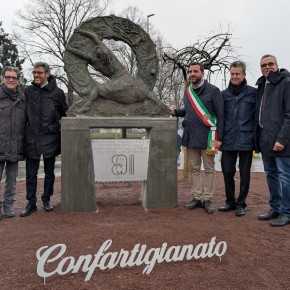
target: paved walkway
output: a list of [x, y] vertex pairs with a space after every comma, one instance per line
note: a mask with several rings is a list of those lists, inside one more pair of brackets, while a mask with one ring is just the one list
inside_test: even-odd
[[[20, 161], [19, 163], [18, 180], [24, 180], [26, 176], [25, 165], [25, 161]], [[55, 175], [57, 176], [61, 176], [61, 161], [60, 157], [57, 157], [55, 167]], [[40, 167], [38, 176], [39, 178], [43, 178], [44, 177], [43, 166], [43, 161], [40, 162]], [[2, 178], [2, 182], [3, 180], [5, 178]]]
[[[264, 172], [264, 170], [262, 160], [260, 156], [258, 156], [253, 158], [252, 168], [251, 171], [254, 172]], [[20, 161], [19, 163], [19, 167], [18, 180], [24, 180], [26, 175], [25, 172], [25, 161]], [[57, 157], [55, 169], [55, 175], [57, 176], [61, 176], [61, 158]], [[177, 161], [177, 165], [178, 169], [183, 169], [184, 165], [184, 158], [183, 151], [181, 151], [180, 155]], [[215, 157], [216, 171], [221, 171], [221, 163], [220, 161], [221, 157], [221, 153], [219, 152]], [[39, 178], [43, 178], [44, 176], [43, 167], [43, 163], [41, 160], [40, 167], [40, 168], [38, 176]], [[5, 178], [2, 177], [2, 181], [0, 182], [5, 182]], [[237, 170], [238, 172], [238, 167]]]
[[[252, 166], [251, 171], [254, 172], [264, 172], [264, 169], [261, 157], [258, 155], [253, 158]], [[221, 171], [221, 152], [217, 152], [219, 153], [215, 155], [215, 165], [216, 171]], [[183, 169], [184, 165], [184, 157], [183, 152], [182, 150], [178, 159], [178, 169]], [[237, 166], [237, 170], [238, 172], [238, 168]]]

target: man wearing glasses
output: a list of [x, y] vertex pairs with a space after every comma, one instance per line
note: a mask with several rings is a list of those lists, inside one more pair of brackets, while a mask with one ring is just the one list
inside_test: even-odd
[[256, 107], [256, 143], [257, 151], [262, 153], [262, 158], [263, 162], [270, 194], [269, 201], [271, 209], [267, 212], [259, 216], [259, 220], [273, 220], [270, 225], [274, 227], [283, 226], [290, 224], [290, 73], [285, 69], [279, 69], [276, 57], [268, 54], [262, 57], [260, 63], [262, 75], [257, 81], [258, 89], [258, 93]]
[[55, 77], [51, 75], [49, 65], [44, 62], [36, 62], [32, 72], [34, 80], [30, 86], [25, 90], [26, 102], [26, 116], [25, 139], [26, 175], [26, 188], [27, 192], [26, 197], [28, 203], [26, 207], [20, 214], [21, 217], [26, 217], [37, 210], [36, 202], [37, 200], [36, 194], [37, 186], [37, 175], [41, 156], [43, 157], [45, 178], [44, 176], [44, 191], [41, 197], [44, 209], [47, 212], [54, 210], [49, 198], [53, 195], [53, 189], [55, 177], [54, 173], [55, 163], [55, 157], [60, 154], [61, 145], [60, 142], [60, 119], [66, 115], [67, 106], [64, 91], [57, 87], [56, 81]]
[[15, 213], [12, 207], [16, 190], [16, 180], [18, 172], [18, 160], [24, 160], [24, 152], [23, 148], [25, 116], [24, 110], [25, 106], [25, 99], [18, 89], [20, 74], [18, 67], [7, 66], [2, 69], [2, 84], [0, 88], [0, 146], [0, 182], [5, 168], [6, 180], [4, 194], [4, 201], [0, 200], [0, 219], [1, 217], [1, 207], [4, 206], [4, 217], [9, 218], [14, 217]]

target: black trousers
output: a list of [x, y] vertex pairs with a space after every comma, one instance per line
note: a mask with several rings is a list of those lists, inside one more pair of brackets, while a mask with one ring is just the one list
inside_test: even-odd
[[[250, 170], [251, 168], [253, 151], [222, 151], [221, 165], [224, 178], [225, 187], [226, 193], [226, 203], [233, 205], [240, 205], [246, 208], [246, 198], [248, 194], [250, 181]], [[236, 163], [239, 155], [239, 161], [240, 183], [240, 191], [236, 200], [235, 196], [235, 183], [234, 178], [236, 171]]]
[[[37, 188], [37, 176], [39, 168], [40, 160], [26, 158], [26, 189], [27, 191], [26, 198], [31, 205], [35, 205], [37, 200], [36, 194]], [[44, 180], [44, 191], [41, 197], [42, 201], [45, 202], [50, 201], [50, 198], [53, 194], [53, 189], [55, 178], [54, 170], [55, 166], [55, 157], [50, 158], [43, 158], [44, 166], [44, 171], [45, 175]]]

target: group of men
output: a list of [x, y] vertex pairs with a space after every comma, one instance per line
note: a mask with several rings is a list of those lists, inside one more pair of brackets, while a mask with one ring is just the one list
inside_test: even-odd
[[[276, 57], [268, 54], [261, 57], [260, 64], [262, 75], [257, 82], [257, 89], [248, 85], [246, 79], [246, 64], [241, 61], [235, 61], [230, 66], [230, 81], [228, 87], [222, 92], [217, 88], [204, 79], [204, 66], [198, 62], [194, 62], [189, 65], [189, 84], [184, 93], [184, 107], [180, 109], [170, 108], [171, 115], [184, 118], [182, 144], [186, 149], [186, 159], [189, 164], [192, 185], [191, 190], [193, 197], [192, 201], [186, 204], [186, 208], [191, 210], [200, 207], [210, 214], [214, 212], [212, 201], [215, 185], [215, 169], [214, 156], [218, 149], [222, 152], [221, 163], [224, 179], [226, 199], [226, 204], [217, 209], [222, 212], [235, 211], [235, 215], [239, 217], [245, 215], [246, 199], [249, 191], [250, 179], [250, 171], [252, 162], [253, 150], [261, 153], [270, 194], [269, 198], [270, 210], [257, 218], [261, 220], [272, 220], [270, 225], [274, 227], [290, 224], [290, 73], [285, 69], [279, 69]], [[235, 195], [235, 182], [236, 164], [239, 157], [240, 186], [238, 196]], [[202, 162], [204, 167], [204, 183], [201, 177], [201, 166]]]
[[[290, 73], [285, 69], [279, 69], [276, 57], [269, 54], [262, 57], [260, 63], [262, 75], [257, 81], [258, 89], [248, 85], [246, 79], [246, 64], [241, 61], [235, 61], [230, 66], [230, 81], [227, 89], [221, 91], [204, 79], [204, 66], [196, 61], [189, 65], [189, 84], [184, 93], [184, 107], [180, 109], [170, 109], [171, 115], [184, 118], [183, 127], [182, 145], [187, 148], [186, 152], [191, 174], [191, 190], [193, 197], [192, 201], [186, 205], [186, 209], [204, 208], [209, 215], [215, 211], [212, 202], [215, 186], [215, 154], [218, 149], [222, 151], [221, 163], [225, 186], [226, 204], [217, 209], [222, 212], [235, 211], [236, 216], [245, 216], [246, 200], [249, 190], [253, 150], [261, 153], [270, 195], [269, 200], [270, 210], [259, 216], [259, 220], [273, 220], [270, 225], [275, 227], [290, 224]], [[55, 77], [51, 73], [48, 64], [43, 61], [34, 64], [32, 73], [34, 80], [25, 90], [23, 95], [19, 90], [20, 71], [14, 67], [5, 67], [2, 72], [2, 84], [0, 92], [0, 181], [5, 168], [6, 178], [4, 200], [0, 202], [0, 217], [2, 206], [4, 210], [4, 216], [10, 218], [16, 215], [12, 206], [14, 201], [18, 168], [18, 161], [26, 159], [26, 198], [29, 202], [19, 216], [25, 217], [36, 211], [37, 175], [42, 155], [44, 166], [44, 189], [41, 197], [44, 210], [48, 212], [54, 210], [50, 200], [53, 193], [55, 157], [60, 154], [60, 119], [66, 115], [67, 106], [64, 92], [57, 86]], [[238, 196], [235, 195], [235, 182], [236, 164], [239, 157], [240, 186]], [[203, 162], [205, 173], [204, 183], [201, 177], [201, 166]]]
[[26, 217], [37, 210], [36, 202], [37, 178], [41, 155], [43, 159], [45, 176], [44, 181], [44, 189], [41, 197], [44, 210], [47, 212], [54, 210], [49, 198], [53, 195], [53, 189], [55, 177], [54, 173], [55, 163], [55, 157], [60, 154], [61, 143], [60, 134], [60, 119], [66, 115], [67, 106], [66, 99], [63, 91], [57, 87], [55, 76], [51, 75], [49, 64], [42, 62], [38, 62], [34, 64], [32, 73], [34, 79], [31, 85], [26, 88], [23, 95], [19, 90], [19, 86], [20, 72], [18, 68], [10, 66], [4, 67], [2, 71], [2, 84], [0, 88], [0, 178], [1, 181], [4, 170], [6, 177], [4, 195], [4, 200], [0, 202], [0, 218], [1, 216], [1, 208], [4, 207], [4, 217], [11, 218], [16, 215], [13, 209], [13, 202], [15, 201], [16, 185], [16, 180], [18, 172], [18, 161], [26, 159], [26, 198], [28, 202], [26, 207], [20, 214], [21, 217]]

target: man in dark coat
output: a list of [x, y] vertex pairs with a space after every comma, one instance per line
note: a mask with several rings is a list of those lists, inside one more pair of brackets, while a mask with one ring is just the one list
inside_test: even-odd
[[[204, 207], [206, 212], [210, 214], [214, 212], [212, 201], [215, 185], [215, 168], [214, 155], [222, 144], [224, 121], [224, 110], [223, 99], [219, 89], [204, 80], [204, 68], [202, 64], [194, 62], [189, 65], [189, 78], [190, 86], [185, 90], [184, 97], [184, 108], [180, 109], [171, 109], [171, 114], [180, 117], [184, 117], [183, 126], [184, 128], [182, 140], [182, 145], [186, 147], [187, 154], [187, 158], [190, 168], [192, 185], [191, 189], [193, 197], [192, 201], [186, 205], [186, 209], [193, 209], [199, 207]], [[205, 171], [205, 177], [203, 184], [201, 180], [201, 165], [202, 161]]]
[[[2, 85], [0, 88], [0, 124], [1, 122], [0, 131], [0, 181], [1, 181], [3, 172], [5, 171], [6, 178], [4, 196], [4, 202], [0, 201], [0, 211], [3, 203], [4, 209], [4, 216], [8, 218], [14, 217], [15, 213], [12, 207], [14, 201], [16, 189], [16, 182], [18, 171], [18, 161], [24, 160], [24, 151], [23, 147], [24, 137], [25, 113], [24, 109], [25, 107], [25, 99], [18, 89], [20, 74], [19, 69], [11, 66], [3, 67], [2, 74]], [[0, 219], [1, 217], [1, 210], [0, 212]]]
[[256, 107], [256, 130], [255, 134], [257, 151], [261, 152], [269, 190], [270, 193], [269, 202], [271, 208], [267, 213], [259, 215], [259, 220], [268, 220], [275, 219], [269, 224], [274, 227], [290, 224], [290, 74], [287, 70], [278, 68], [277, 60], [275, 56], [267, 54], [262, 57], [260, 63], [262, 75], [257, 81], [258, 89], [258, 93]]
[[[222, 152], [221, 163], [225, 186], [226, 196], [226, 205], [219, 208], [219, 211], [227, 212], [234, 209], [236, 216], [242, 216], [245, 214], [246, 198], [248, 194], [250, 181], [250, 174], [254, 145], [255, 111], [256, 89], [248, 85], [246, 79], [246, 66], [244, 62], [236, 61], [230, 65], [230, 82], [228, 88], [222, 92], [224, 101], [225, 117], [225, 127], [223, 141], [221, 148]], [[234, 178], [236, 171], [236, 164], [239, 156], [240, 188], [238, 198], [235, 197], [235, 182]]]
[[25, 139], [26, 175], [26, 187], [27, 193], [26, 198], [28, 201], [26, 208], [21, 212], [20, 216], [25, 217], [37, 210], [36, 202], [37, 176], [41, 156], [43, 157], [45, 178], [44, 176], [44, 191], [41, 197], [43, 204], [44, 210], [48, 212], [54, 210], [50, 202], [50, 198], [53, 194], [53, 189], [55, 177], [54, 173], [55, 163], [55, 157], [60, 154], [61, 147], [60, 120], [66, 113], [67, 108], [66, 99], [63, 91], [57, 87], [56, 80], [50, 73], [50, 69], [47, 63], [39, 62], [34, 64], [33, 72], [34, 80], [30, 86], [25, 90], [26, 102], [26, 116]]

